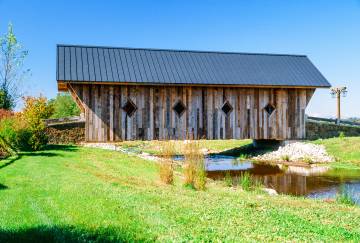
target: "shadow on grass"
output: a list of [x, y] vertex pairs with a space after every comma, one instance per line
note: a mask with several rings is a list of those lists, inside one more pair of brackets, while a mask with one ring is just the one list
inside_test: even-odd
[[0, 169], [1, 169], [8, 166], [12, 164], [16, 161], [20, 159], [22, 156], [23, 155], [19, 154], [11, 158], [7, 159], [8, 161], [1, 165], [0, 164]]
[[[12, 164], [16, 161], [20, 159], [25, 156], [28, 157], [62, 157], [63, 155], [59, 153], [57, 153], [54, 151], [67, 151], [73, 152], [78, 150], [79, 149], [75, 146], [71, 145], [46, 145], [43, 150], [37, 151], [29, 151], [21, 152], [14, 156], [10, 158], [6, 159], [7, 160], [4, 164], [0, 164], [0, 169], [1, 169], [8, 166]], [[53, 151], [55, 152], [51, 152], [49, 151]]]
[[76, 152], [78, 149], [76, 146], [72, 145], [46, 145], [42, 150], [36, 151], [25, 152], [21, 152], [20, 155], [30, 157], [62, 157], [64, 156], [56, 151]]
[[8, 187], [0, 183], [0, 190], [3, 190], [8, 188]]
[[237, 157], [248, 158], [253, 157], [259, 155], [261, 155], [274, 150], [277, 147], [267, 147], [257, 148], [252, 145], [254, 144], [248, 144], [243, 146], [234, 148], [217, 153], [214, 153], [210, 154], [211, 156], [216, 155], [224, 155]]
[[132, 232], [121, 232], [121, 229], [117, 229], [109, 227], [96, 230], [89, 232], [88, 230], [80, 229], [76, 227], [68, 226], [38, 226], [38, 227], [22, 229], [13, 230], [6, 230], [0, 229], [0, 242], [7, 242], [11, 243], [24, 242], [32, 242], [36, 243], [49, 242], [106, 242], [120, 242], [139, 241], [141, 242], [151, 240], [144, 237], [139, 237], [135, 236]]
[[43, 150], [41, 151], [52, 150], [69, 151], [77, 151], [78, 149], [78, 147], [74, 145], [58, 145], [53, 144], [45, 146]]

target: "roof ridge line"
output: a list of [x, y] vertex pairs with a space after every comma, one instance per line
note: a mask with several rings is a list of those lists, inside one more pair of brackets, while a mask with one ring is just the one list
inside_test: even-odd
[[210, 53], [225, 54], [229, 54], [250, 55], [254, 55], [275, 56], [281, 56], [300, 57], [307, 57], [307, 55], [295, 54], [288, 54], [268, 53], [258, 53], [242, 52], [222, 51], [197, 50], [172, 49], [151, 48], [144, 48], [124, 47], [103, 46], [85, 45], [64, 44], [57, 44], [57, 47], [72, 47], [87, 48], [91, 48], [112, 49], [123, 49], [132, 50], [163, 51], [175, 52], [200, 53]]

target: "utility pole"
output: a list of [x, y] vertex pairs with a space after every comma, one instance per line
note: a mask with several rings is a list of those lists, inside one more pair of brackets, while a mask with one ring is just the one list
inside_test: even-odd
[[341, 101], [340, 103], [341, 97], [341, 93], [343, 97], [346, 97], [347, 92], [347, 88], [344, 86], [342, 87], [335, 87], [331, 88], [331, 93], [332, 97], [337, 99], [337, 118], [336, 123], [339, 124], [340, 124], [341, 114]]

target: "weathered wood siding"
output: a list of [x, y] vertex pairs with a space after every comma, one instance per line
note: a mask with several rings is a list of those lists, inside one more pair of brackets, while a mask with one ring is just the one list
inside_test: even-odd
[[[234, 138], [239, 139], [249, 138], [256, 139], [300, 139], [305, 138], [305, 109], [315, 89], [294, 88], [290, 89], [272, 88], [244, 88], [228, 87], [224, 88], [180, 86], [143, 86], [127, 85], [69, 84], [69, 89], [77, 99], [81, 101], [84, 108], [86, 123], [86, 141], [104, 142], [126, 140], [182, 139], [189, 138], [226, 139]], [[122, 108], [129, 98], [137, 107], [136, 112], [130, 118]], [[174, 104], [180, 99], [186, 107], [186, 111], [179, 117], [173, 109]], [[220, 109], [225, 101], [229, 102], [234, 109], [228, 116]], [[270, 102], [276, 108], [270, 116], [263, 108]]]

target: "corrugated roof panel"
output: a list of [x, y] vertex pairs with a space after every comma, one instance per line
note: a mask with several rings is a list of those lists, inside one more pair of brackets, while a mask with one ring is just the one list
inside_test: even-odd
[[126, 55], [124, 55], [127, 62], [127, 66], [129, 71], [129, 75], [130, 77], [128, 81], [131, 82], [136, 82], [136, 80], [135, 71], [134, 71], [132, 59], [130, 55], [130, 50], [126, 50], [125, 48], [124, 53]]
[[92, 48], [92, 52], [94, 63], [94, 69], [95, 77], [95, 81], [102, 81], [102, 77], [101, 73], [100, 62], [99, 57], [98, 48]]
[[70, 50], [70, 72], [71, 78], [72, 80], [76, 81], [78, 80], [77, 78], [76, 61], [75, 51], [75, 47], [71, 47], [69, 48]]
[[179, 74], [180, 78], [180, 84], [182, 80], [188, 80], [188, 83], [192, 83], [191, 76], [190, 76], [187, 68], [185, 68], [180, 57], [179, 57], [178, 53], [175, 53], [172, 55], [169, 56], [171, 57], [175, 67], [176, 67], [177, 73]]
[[130, 64], [131, 62], [134, 72], [136, 81], [137, 80], [139, 80], [139, 82], [146, 82], [147, 80], [143, 70], [143, 64], [141, 60], [140, 54], [138, 50], [133, 51], [135, 52], [129, 52]]
[[83, 73], [83, 60], [82, 55], [81, 51], [82, 53], [82, 48], [75, 48], [76, 65], [77, 80], [84, 80]]
[[147, 59], [143, 57], [145, 55], [143, 50], [135, 50], [134, 52], [136, 53], [136, 57], [138, 61], [139, 65], [139, 70], [141, 74], [142, 78], [142, 82], [146, 83], [150, 83], [152, 79], [151, 78], [151, 74], [149, 68], [149, 64], [147, 63]]
[[105, 48], [98, 48], [98, 55], [99, 65], [100, 77], [101, 81], [110, 81], [110, 80], [107, 76], [105, 60], [104, 52]]
[[65, 60], [65, 56], [64, 47], [59, 47], [57, 50], [57, 80], [65, 80], [65, 74], [64, 70], [65, 66], [64, 64]]
[[164, 79], [162, 83], [168, 83], [170, 79], [171, 80], [172, 80], [171, 75], [169, 75], [170, 70], [167, 70], [167, 68], [163, 60], [162, 56], [160, 52], [151, 52], [151, 54], [153, 58], [154, 61], [155, 59], [158, 64], [159, 68], [161, 71]]
[[94, 61], [93, 52], [93, 48], [86, 48], [87, 57], [88, 67], [88, 72], [89, 80], [96, 80], [95, 72]]
[[104, 49], [104, 57], [105, 69], [108, 82], [109, 81], [115, 81], [115, 79], [113, 75], [112, 68], [111, 64], [110, 59], [109, 49]]
[[208, 66], [206, 62], [206, 58], [205, 60], [202, 54], [198, 55], [195, 53], [193, 53], [193, 57], [198, 65], [199, 69], [198, 69], [200, 74], [203, 74], [200, 81], [199, 82], [203, 84], [208, 82], [211, 83], [215, 83], [216, 81], [214, 79], [212, 71]]
[[204, 53], [204, 55], [202, 55], [203, 61], [205, 63], [207, 71], [208, 69], [211, 76], [211, 79], [213, 83], [217, 83], [222, 84], [224, 83], [223, 77], [219, 71], [218, 71], [216, 66], [214, 66], [212, 62], [211, 62], [209, 58], [209, 54], [208, 53]]
[[118, 80], [121, 81], [127, 80], [125, 78], [124, 72], [124, 69], [122, 61], [120, 57], [120, 55], [119, 50], [115, 49], [113, 51], [115, 63], [116, 63], [116, 67], [118, 76]]
[[[118, 73], [119, 70], [118, 69], [116, 62], [115, 52], [114, 49], [110, 49], [108, 50], [109, 52], [109, 58], [112, 72], [113, 76], [113, 80], [116, 81], [116, 80], [120, 80]], [[121, 69], [120, 70], [121, 72]]]
[[63, 81], [129, 82], [159, 84], [181, 84], [242, 85], [265, 86], [296, 86], [329, 87], [329, 83], [306, 56], [296, 55], [262, 54], [190, 51], [146, 49], [101, 47], [58, 45], [57, 54], [57, 79]]
[[197, 74], [194, 70], [194, 67], [192, 61], [188, 55], [185, 55], [188, 53], [182, 53], [182, 55], [178, 55], [178, 57], [181, 61], [181, 65], [182, 64], [184, 69], [186, 69], [188, 74], [189, 74], [189, 79], [192, 83], [196, 83], [199, 78], [198, 79]]
[[157, 76], [160, 83], [166, 83], [165, 72], [166, 72], [164, 68], [159, 64], [159, 60], [158, 59], [154, 54], [153, 52], [147, 52], [147, 55], [149, 59], [151, 59], [152, 68], [152, 72], [157, 73], [158, 73], [158, 76]]
[[166, 52], [162, 51], [160, 54], [162, 58], [167, 69], [171, 79], [170, 78], [169, 82], [178, 83], [180, 82], [180, 77], [178, 73], [175, 65], [172, 60]]
[[88, 80], [90, 79], [90, 75], [88, 63], [87, 51], [86, 48], [81, 48], [81, 53], [82, 63], [83, 61], [82, 66], [83, 80]]
[[140, 83], [142, 80], [141, 69], [142, 69], [139, 64], [136, 56], [136, 51], [132, 52], [129, 52], [129, 57], [131, 60], [133, 71], [134, 69], [135, 80], [139, 80]]
[[129, 81], [130, 79], [130, 73], [128, 67], [127, 60], [125, 54], [125, 50], [121, 49], [118, 49], [119, 57], [120, 55], [121, 64], [123, 68], [124, 77], [125, 77], [124, 81]]
[[64, 63], [60, 63], [59, 66], [59, 71], [63, 70], [62, 69], [61, 64], [64, 64], [64, 80], [71, 80], [71, 67], [70, 69], [71, 64], [70, 49], [69, 47], [64, 47]]
[[155, 82], [156, 79], [159, 82], [163, 83], [163, 77], [160, 69], [157, 69], [153, 60], [152, 56], [151, 56], [149, 51], [144, 51], [145, 55], [149, 68], [150, 74], [151, 72], [151, 78], [152, 76], [151, 82]]

